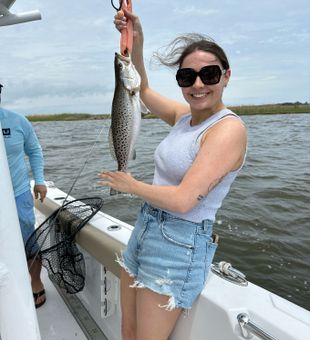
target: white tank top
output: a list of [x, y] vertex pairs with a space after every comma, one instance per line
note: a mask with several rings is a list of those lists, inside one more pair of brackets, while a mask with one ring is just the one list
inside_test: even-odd
[[[225, 108], [210, 117], [199, 125], [191, 126], [191, 119], [192, 117], [190, 113], [181, 117], [173, 127], [167, 136], [158, 146], [155, 151], [154, 159], [155, 163], [155, 169], [153, 181], [153, 185], [168, 186], [176, 186], [181, 182], [185, 174], [192, 164], [200, 148], [200, 139], [206, 130], [212, 126], [221, 119], [226, 116], [234, 116], [241, 119], [230, 110]], [[175, 216], [191, 221], [199, 223], [207, 219], [213, 221], [215, 220], [215, 216], [229, 190], [232, 183], [236, 177], [242, 166], [238, 170], [228, 173], [207, 195], [203, 197], [193, 209], [186, 213], [179, 213], [167, 210], [164, 210]]]

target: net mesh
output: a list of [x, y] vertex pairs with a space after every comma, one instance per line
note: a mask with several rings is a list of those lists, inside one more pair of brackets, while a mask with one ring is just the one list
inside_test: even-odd
[[85, 280], [85, 263], [83, 254], [79, 250], [74, 239], [77, 232], [99, 211], [103, 204], [103, 199], [96, 197], [90, 198], [83, 198], [67, 202], [61, 207], [52, 213], [33, 233], [29, 238], [26, 244], [26, 252], [28, 260], [35, 259], [40, 260], [43, 266], [47, 269], [50, 280], [56, 284], [61, 288], [65, 289], [67, 293], [73, 294], [79, 292], [84, 288]]

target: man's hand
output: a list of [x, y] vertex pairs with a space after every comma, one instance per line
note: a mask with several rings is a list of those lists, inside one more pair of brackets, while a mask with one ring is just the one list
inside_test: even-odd
[[34, 192], [35, 199], [37, 199], [39, 198], [41, 202], [43, 202], [46, 196], [47, 192], [47, 188], [46, 186], [42, 184], [43, 185], [36, 184], [38, 185], [35, 185], [33, 190]]

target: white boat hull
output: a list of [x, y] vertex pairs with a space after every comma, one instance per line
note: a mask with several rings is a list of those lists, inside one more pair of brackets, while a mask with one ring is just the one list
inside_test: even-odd
[[[310, 312], [260, 287], [250, 283], [246, 286], [242, 286], [229, 282], [210, 272], [205, 288], [190, 311], [188, 315], [180, 318], [170, 339], [175, 340], [193, 340], [216, 339], [223, 340], [246, 339], [246, 330], [242, 331], [237, 319], [237, 316], [243, 313], [247, 314], [253, 322], [275, 339], [284, 340], [307, 340], [310, 333]], [[126, 246], [133, 227], [100, 211], [79, 233], [77, 237], [77, 242], [85, 256], [86, 268], [86, 284], [84, 290], [77, 295], [98, 325], [103, 331], [109, 340], [121, 340], [120, 325], [121, 315], [119, 299], [119, 268], [115, 261], [115, 254]], [[38, 201], [35, 207], [47, 216], [60, 206], [66, 194], [55, 187], [50, 187], [44, 204]], [[252, 339], [263, 339], [254, 334]]]

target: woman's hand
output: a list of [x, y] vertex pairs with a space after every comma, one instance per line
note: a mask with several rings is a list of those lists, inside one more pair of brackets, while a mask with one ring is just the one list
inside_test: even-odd
[[141, 24], [138, 16], [129, 12], [126, 9], [118, 11], [114, 18], [114, 22], [116, 29], [120, 32], [124, 29], [128, 28], [127, 27], [127, 22], [129, 18], [132, 21], [133, 25], [133, 38], [134, 48], [138, 47], [142, 48], [143, 44], [143, 33]]
[[134, 189], [138, 181], [136, 180], [128, 173], [120, 171], [115, 171], [117, 172], [102, 172], [97, 175], [99, 176], [102, 180], [98, 182], [99, 185], [109, 187], [117, 191], [132, 194], [134, 194]]

